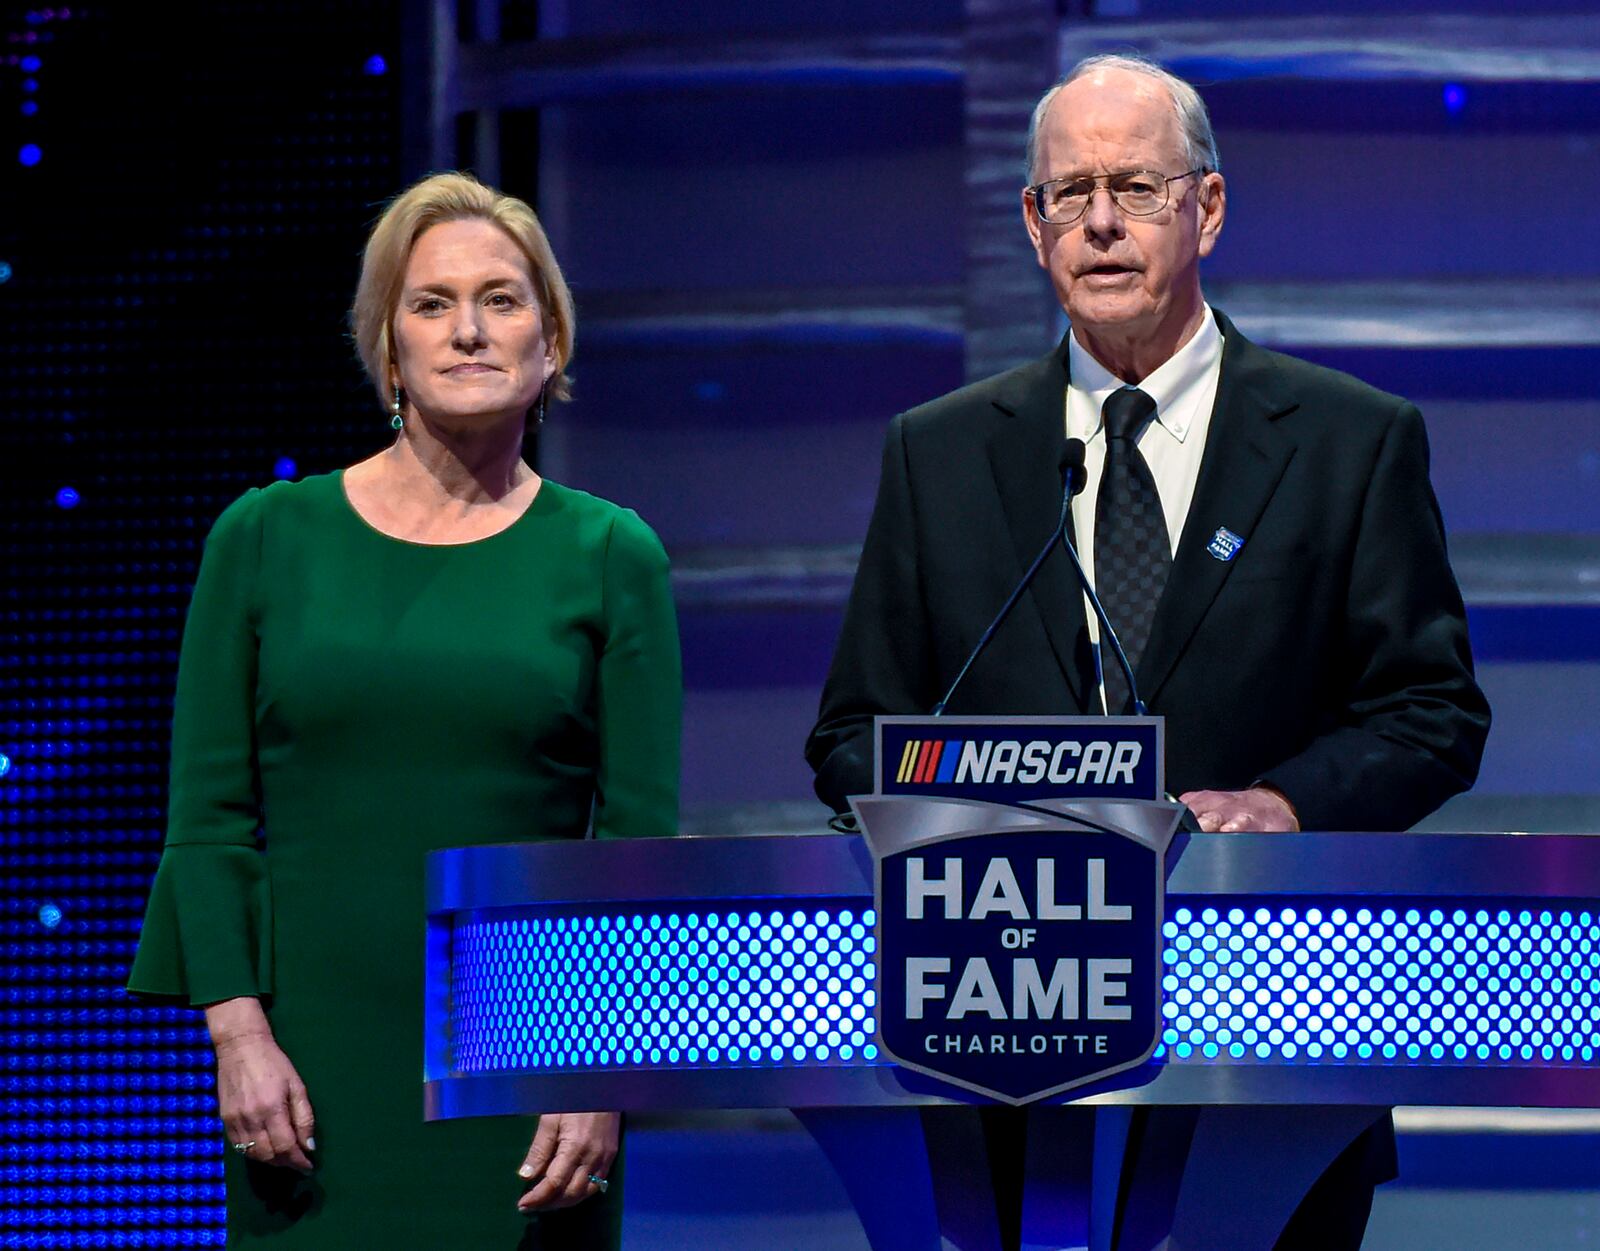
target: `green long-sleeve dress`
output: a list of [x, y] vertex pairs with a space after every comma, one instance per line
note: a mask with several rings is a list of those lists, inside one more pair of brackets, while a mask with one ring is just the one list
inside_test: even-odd
[[[128, 985], [134, 991], [200, 1005], [248, 994], [264, 998], [277, 1039], [305, 1081], [316, 1117], [317, 1169], [312, 1179], [227, 1157], [229, 1245], [300, 1249], [603, 1247], [615, 1241], [620, 1190], [531, 1225], [515, 1208], [532, 1119], [510, 1117], [429, 1123], [422, 1121], [424, 853], [441, 847], [553, 838], [610, 837], [675, 834], [682, 676], [665, 554], [652, 531], [632, 512], [546, 480], [524, 514], [499, 534], [460, 545], [420, 545], [380, 534], [355, 513], [336, 473], [250, 491], [221, 515], [207, 542], [183, 640], [175, 709], [168, 835]], [[607, 1106], [601, 1078], [594, 1106]]]

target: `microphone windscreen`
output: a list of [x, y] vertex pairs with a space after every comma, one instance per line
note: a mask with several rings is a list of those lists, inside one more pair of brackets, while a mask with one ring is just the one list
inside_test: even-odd
[[1070, 496], [1078, 494], [1085, 487], [1087, 476], [1085, 465], [1086, 447], [1083, 439], [1071, 438], [1065, 441], [1059, 461], [1059, 468], [1064, 490]]

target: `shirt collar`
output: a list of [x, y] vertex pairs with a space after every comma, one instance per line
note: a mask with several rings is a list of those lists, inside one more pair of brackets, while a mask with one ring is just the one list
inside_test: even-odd
[[[1137, 385], [1156, 401], [1156, 419], [1179, 443], [1184, 440], [1196, 416], [1194, 405], [1185, 402], [1219, 364], [1223, 348], [1223, 338], [1209, 305], [1203, 305], [1204, 313], [1201, 327], [1180, 350]], [[1126, 383], [1109, 371], [1080, 344], [1075, 333], [1069, 335], [1069, 387], [1084, 392], [1092, 403], [1094, 413], [1099, 415], [1106, 398]], [[1100, 429], [1097, 416], [1094, 432]]]

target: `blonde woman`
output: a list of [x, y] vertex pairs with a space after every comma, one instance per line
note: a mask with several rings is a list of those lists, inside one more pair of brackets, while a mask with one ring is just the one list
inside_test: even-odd
[[424, 1124], [421, 1114], [424, 853], [443, 846], [549, 838], [657, 836], [675, 834], [681, 677], [665, 553], [635, 513], [540, 477], [523, 459], [523, 435], [566, 390], [574, 327], [571, 297], [544, 233], [528, 205], [456, 173], [426, 178], [393, 201], [370, 234], [351, 320], [362, 360], [396, 432], [392, 446], [340, 472], [250, 491], [220, 516], [207, 543], [184, 637], [175, 707], [169, 829], [129, 987], [203, 1007], [217, 1056], [218, 1094], [227, 1150], [229, 1246], [304, 1248], [606, 1247], [617, 1243], [619, 1117], [595, 1113]]

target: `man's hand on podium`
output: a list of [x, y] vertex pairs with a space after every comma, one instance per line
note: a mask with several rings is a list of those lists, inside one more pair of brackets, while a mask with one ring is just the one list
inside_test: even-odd
[[1245, 790], [1235, 791], [1200, 790], [1184, 793], [1179, 798], [1194, 814], [1203, 832], [1298, 832], [1300, 828], [1296, 812], [1286, 796], [1271, 786], [1259, 785]]

